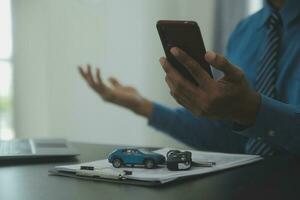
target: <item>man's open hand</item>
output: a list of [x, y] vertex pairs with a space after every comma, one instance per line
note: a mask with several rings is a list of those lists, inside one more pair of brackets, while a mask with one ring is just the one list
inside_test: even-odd
[[222, 56], [212, 52], [206, 53], [205, 58], [213, 67], [224, 72], [224, 77], [218, 80], [212, 79], [206, 71], [192, 58], [179, 48], [173, 47], [170, 52], [175, 56], [177, 60], [187, 68], [199, 85], [200, 86], [196, 86], [189, 81], [183, 78], [167, 60], [166, 58], [161, 58], [160, 62], [166, 74], [166, 78], [165, 79], [170, 89], [170, 92], [177, 102], [185, 107], [194, 114], [198, 116], [204, 116], [213, 119], [222, 119], [229, 120], [244, 125], [250, 125], [255, 122], [256, 116], [260, 103], [260, 95], [251, 89], [249, 86], [242, 70], [232, 64]]
[[91, 66], [87, 64], [86, 68], [81, 66], [78, 68], [81, 75], [92, 89], [105, 101], [116, 104], [120, 106], [125, 107], [131, 110], [140, 115], [147, 117], [149, 117], [152, 111], [152, 103], [149, 101], [143, 98], [135, 88], [129, 86], [125, 86], [120, 83], [116, 78], [109, 78], [109, 82], [111, 83], [111, 86], [106, 85], [102, 80], [100, 74], [100, 70], [96, 68], [96, 76], [94, 77], [91, 71]]

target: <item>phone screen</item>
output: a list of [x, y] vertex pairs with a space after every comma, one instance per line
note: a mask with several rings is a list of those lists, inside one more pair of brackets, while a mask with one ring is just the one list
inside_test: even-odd
[[173, 47], [178, 47], [184, 51], [199, 63], [200, 66], [212, 77], [211, 69], [209, 63], [206, 62], [204, 58], [206, 51], [202, 37], [199, 27], [196, 22], [192, 21], [177, 21], [161, 20], [157, 22], [157, 28], [166, 56], [168, 60], [177, 71], [185, 78], [193, 83], [193, 84], [198, 85], [198, 84], [190, 73], [182, 64], [178, 62], [176, 58], [171, 54], [170, 49]]

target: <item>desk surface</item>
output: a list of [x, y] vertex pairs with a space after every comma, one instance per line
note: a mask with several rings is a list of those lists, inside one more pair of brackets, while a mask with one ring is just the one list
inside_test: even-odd
[[285, 157], [276, 157], [267, 159], [261, 162], [213, 174], [196, 177], [162, 186], [156, 187], [149, 187], [128, 185], [103, 182], [96, 182], [56, 176], [48, 176], [47, 170], [57, 165], [70, 164], [78, 161], [82, 162], [105, 158], [107, 154], [113, 150], [115, 146], [76, 143], [75, 145], [79, 150], [81, 154], [77, 160], [60, 161], [56, 160], [51, 162], [47, 161], [21, 163], [0, 163], [0, 199], [3, 200], [42, 200], [61, 200], [69, 200], [85, 199], [89, 200], [98, 199], [121, 199], [119, 200], [149, 199], [154, 200], [159, 199], [182, 200], [197, 199], [201, 200], [242, 199], [273, 199], [300, 199], [300, 164], [299, 160]]

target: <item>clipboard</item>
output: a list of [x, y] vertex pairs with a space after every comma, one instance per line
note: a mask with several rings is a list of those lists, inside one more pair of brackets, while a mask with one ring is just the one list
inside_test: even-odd
[[[199, 162], [204, 161], [211, 161], [217, 164], [210, 167], [193, 166], [189, 170], [183, 171], [169, 171], [166, 166], [160, 166], [157, 168], [152, 169], [138, 168], [115, 168], [106, 160], [100, 160], [84, 163], [72, 165], [57, 166], [49, 170], [49, 175], [53, 175], [76, 178], [86, 180], [95, 181], [99, 181], [146, 186], [156, 186], [179, 180], [185, 179], [189, 177], [197, 176], [224, 170], [244, 165], [256, 162], [262, 160], [263, 158], [257, 155], [235, 154], [231, 154], [211, 152], [188, 150], [192, 152], [193, 161]], [[171, 149], [169, 148], [163, 148], [154, 152], [166, 155]], [[129, 175], [121, 174], [123, 170], [128, 170], [133, 173]], [[80, 169], [84, 166], [89, 166], [93, 169], [86, 168], [85, 170]]]

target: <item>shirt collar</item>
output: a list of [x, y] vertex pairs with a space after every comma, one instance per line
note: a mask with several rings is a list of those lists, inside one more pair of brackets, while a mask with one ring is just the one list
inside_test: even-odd
[[[285, 4], [284, 5], [279, 11], [280, 14], [282, 19], [283, 25], [285, 27], [287, 27], [300, 13], [300, 1], [298, 0], [286, 0]], [[262, 15], [259, 25], [258, 23], [258, 28], [259, 28], [265, 25], [268, 19], [274, 10], [274, 9], [267, 0], [265, 0], [264, 3], [264, 7], [262, 10]]]

